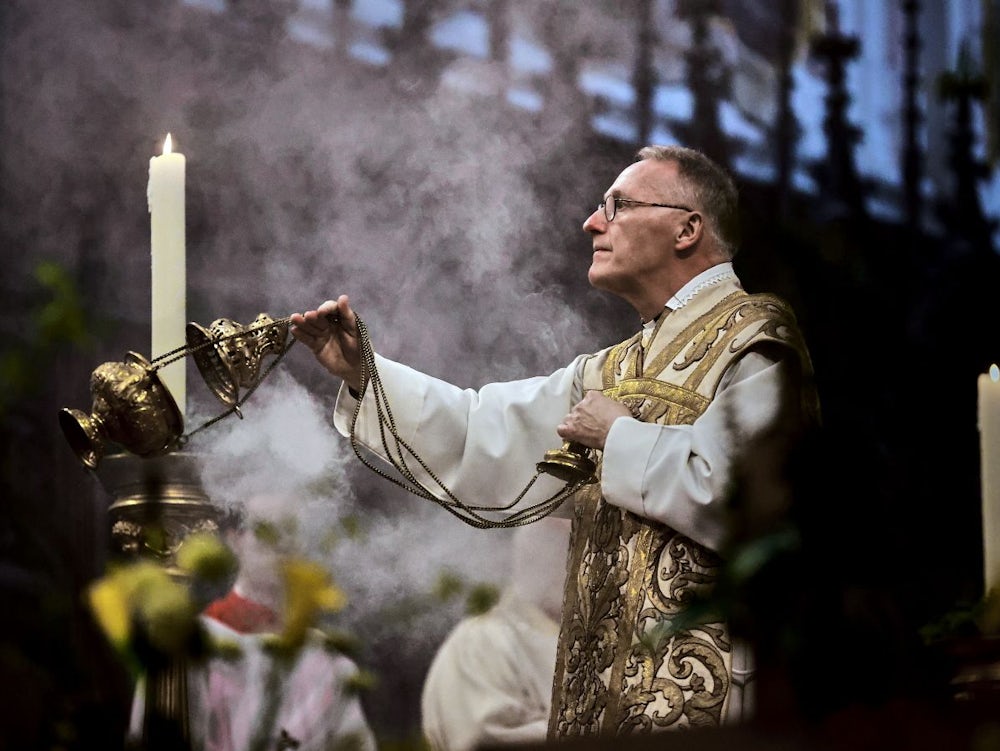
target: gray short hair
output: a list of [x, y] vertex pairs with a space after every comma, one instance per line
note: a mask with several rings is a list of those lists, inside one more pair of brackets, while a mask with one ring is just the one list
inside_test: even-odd
[[669, 161], [677, 165], [678, 171], [690, 191], [688, 198], [692, 200], [698, 210], [707, 216], [709, 229], [723, 250], [731, 256], [735, 255], [738, 245], [738, 191], [730, 174], [702, 152], [683, 146], [648, 145], [636, 152], [636, 161], [648, 160]]

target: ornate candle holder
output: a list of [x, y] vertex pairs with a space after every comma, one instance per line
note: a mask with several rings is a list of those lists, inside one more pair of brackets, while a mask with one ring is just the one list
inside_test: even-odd
[[[288, 318], [275, 321], [262, 312], [248, 327], [223, 317], [206, 328], [192, 322], [187, 326], [185, 346], [151, 360], [129, 351], [121, 362], [101, 363], [90, 376], [91, 413], [67, 408], [60, 410], [59, 423], [71, 447], [84, 466], [93, 470], [112, 498], [110, 509], [112, 553], [116, 558], [153, 560], [179, 581], [187, 578], [176, 564], [177, 550], [190, 535], [197, 532], [218, 533], [223, 511], [211, 502], [200, 483], [197, 458], [179, 450], [193, 434], [235, 412], [241, 418], [240, 407], [290, 348]], [[191, 748], [186, 659], [174, 656], [161, 663], [147, 665], [143, 738], [146, 748]], [[191, 354], [211, 392], [227, 407], [226, 411], [185, 435], [183, 416], [157, 370]], [[220, 582], [217, 587], [191, 593], [201, 605], [224, 593], [230, 582]], [[112, 445], [121, 446], [128, 453], [114, 453], [99, 467]], [[263, 361], [269, 354], [277, 357], [262, 373]]]
[[[132, 562], [147, 560], [160, 566], [172, 579], [183, 584], [199, 609], [227, 592], [233, 582], [230, 578], [209, 582], [191, 576], [177, 564], [178, 551], [189, 536], [200, 533], [219, 534], [225, 518], [225, 510], [211, 501], [201, 483], [200, 472], [202, 458], [183, 451], [143, 458], [125, 453], [114, 453], [104, 459], [94, 472], [109, 496], [110, 550], [113, 561]], [[188, 692], [188, 655], [145, 651], [142, 660], [145, 682], [140, 748], [191, 751], [192, 728]]]
[[[96, 469], [111, 445], [115, 444], [140, 457], [153, 457], [169, 453], [183, 447], [189, 437], [232, 413], [242, 417], [240, 407], [294, 343], [289, 337], [289, 322], [287, 318], [275, 320], [263, 312], [247, 327], [226, 318], [217, 319], [207, 329], [196, 323], [187, 324], [187, 345], [149, 361], [136, 352], [128, 352], [123, 361], [102, 363], [91, 375], [90, 388], [93, 400], [90, 415], [78, 409], [63, 408], [59, 414], [60, 426], [72, 449], [86, 468]], [[212, 392], [229, 409], [189, 433], [184, 435], [184, 420], [174, 399], [157, 374], [158, 369], [191, 354], [203, 378]], [[261, 374], [264, 356], [276, 354], [278, 358]]]

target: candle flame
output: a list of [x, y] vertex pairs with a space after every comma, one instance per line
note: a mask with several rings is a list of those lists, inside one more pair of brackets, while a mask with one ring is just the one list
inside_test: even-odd
[[172, 142], [171, 135], [172, 134], [168, 133], [165, 139], [162, 152], [164, 155], [172, 153]]
[[995, 363], [990, 366], [989, 371], [990, 378], [994, 382], [1000, 382], [1000, 367]]

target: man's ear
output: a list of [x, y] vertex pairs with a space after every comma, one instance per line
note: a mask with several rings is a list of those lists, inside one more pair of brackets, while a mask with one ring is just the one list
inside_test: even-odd
[[698, 243], [704, 230], [704, 223], [702, 215], [698, 212], [691, 212], [680, 229], [676, 237], [676, 247], [680, 250], [684, 250], [692, 247]]

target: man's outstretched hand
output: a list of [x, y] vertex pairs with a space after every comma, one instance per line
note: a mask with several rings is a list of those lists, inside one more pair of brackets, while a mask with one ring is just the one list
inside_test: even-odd
[[341, 295], [335, 300], [326, 300], [317, 309], [290, 315], [292, 335], [310, 348], [319, 363], [331, 373], [343, 379], [348, 386], [356, 391], [360, 389], [361, 373], [361, 363], [356, 316], [350, 306], [348, 295]]

